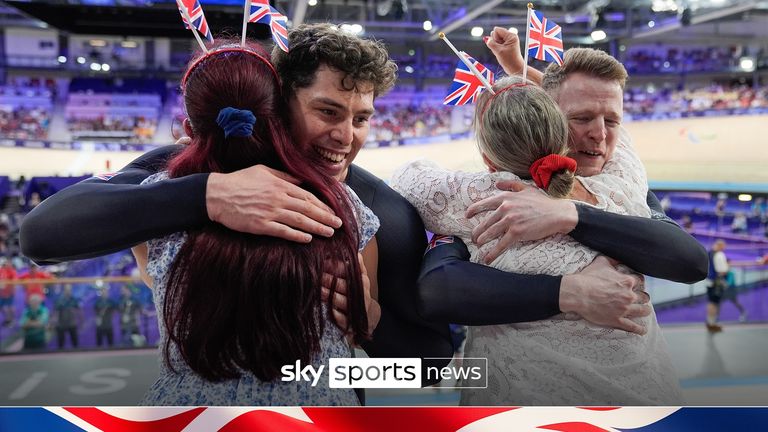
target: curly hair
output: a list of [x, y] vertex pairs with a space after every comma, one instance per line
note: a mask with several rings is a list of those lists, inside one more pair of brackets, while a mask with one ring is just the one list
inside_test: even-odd
[[393, 87], [397, 76], [397, 65], [390, 59], [384, 44], [379, 41], [365, 39], [340, 31], [337, 26], [327, 23], [303, 24], [289, 31], [290, 51], [286, 53], [276, 47], [272, 53], [272, 61], [282, 80], [282, 89], [285, 96], [290, 97], [296, 89], [309, 87], [313, 84], [317, 69], [324, 64], [345, 74], [341, 84], [342, 88], [349, 90], [357, 89], [359, 83], [373, 83], [374, 98], [384, 94]]

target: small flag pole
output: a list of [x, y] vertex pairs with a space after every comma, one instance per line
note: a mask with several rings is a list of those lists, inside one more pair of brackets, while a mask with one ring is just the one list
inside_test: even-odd
[[494, 95], [496, 94], [490, 84], [486, 79], [467, 58], [458, 51], [448, 39], [444, 32], [440, 32], [439, 37], [444, 40], [449, 47], [462, 61], [472, 72], [483, 84], [490, 93]]
[[533, 5], [530, 1], [527, 5], [527, 10], [526, 31], [526, 35], [524, 47], [525, 54], [524, 61], [523, 76], [522, 74], [523, 81], [526, 81], [527, 73], [528, 62], [529, 48], [528, 50], [529, 42], [529, 37], [531, 16]]
[[207, 55], [209, 52], [199, 35], [197, 30], [193, 24], [193, 23], [186, 7], [180, 0], [177, 0], [177, 4], [179, 7], [183, 15], [187, 22], [189, 27], [201, 48]]
[[241, 46], [245, 48], [245, 44], [247, 25], [249, 20], [250, 14], [249, 7], [251, 3], [251, 0], [244, 0], [244, 9], [243, 18], [242, 31]]

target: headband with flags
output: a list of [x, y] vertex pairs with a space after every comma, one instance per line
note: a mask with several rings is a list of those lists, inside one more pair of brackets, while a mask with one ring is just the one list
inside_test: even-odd
[[[187, 13], [192, 24], [211, 44], [214, 40], [206, 19], [201, 5], [199, 0], [176, 0], [185, 28], [190, 29], [190, 23], [187, 21]], [[186, 15], [184, 12], [183, 8], [186, 8]]]
[[563, 47], [561, 27], [552, 21], [543, 16], [541, 12], [534, 10], [530, 10], [528, 23], [527, 42], [527, 47], [529, 54], [538, 60], [550, 62], [555, 62], [562, 67], [563, 61]]
[[[443, 104], [446, 105], [464, 105], [468, 103], [474, 103], [479, 95], [486, 87], [480, 78], [476, 76], [464, 61], [459, 60], [455, 70], [455, 75], [449, 93], [445, 98]], [[493, 72], [488, 69], [469, 55], [462, 51], [460, 54], [473, 65], [480, 75], [492, 86], [495, 78]]]

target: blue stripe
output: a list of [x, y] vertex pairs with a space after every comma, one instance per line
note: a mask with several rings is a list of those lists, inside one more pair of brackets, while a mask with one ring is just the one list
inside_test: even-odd
[[42, 408], [0, 408], [0, 431], [5, 432], [26, 432], [35, 431], [68, 432], [84, 432], [84, 430], [64, 419]]

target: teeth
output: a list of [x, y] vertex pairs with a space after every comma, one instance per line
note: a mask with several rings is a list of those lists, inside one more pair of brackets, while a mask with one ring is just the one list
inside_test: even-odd
[[346, 156], [345, 154], [331, 152], [327, 150], [318, 147], [314, 147], [315, 151], [324, 158], [333, 163], [338, 163], [344, 160]]
[[581, 151], [584, 153], [593, 156], [600, 156], [601, 154], [602, 153], [587, 151]]

